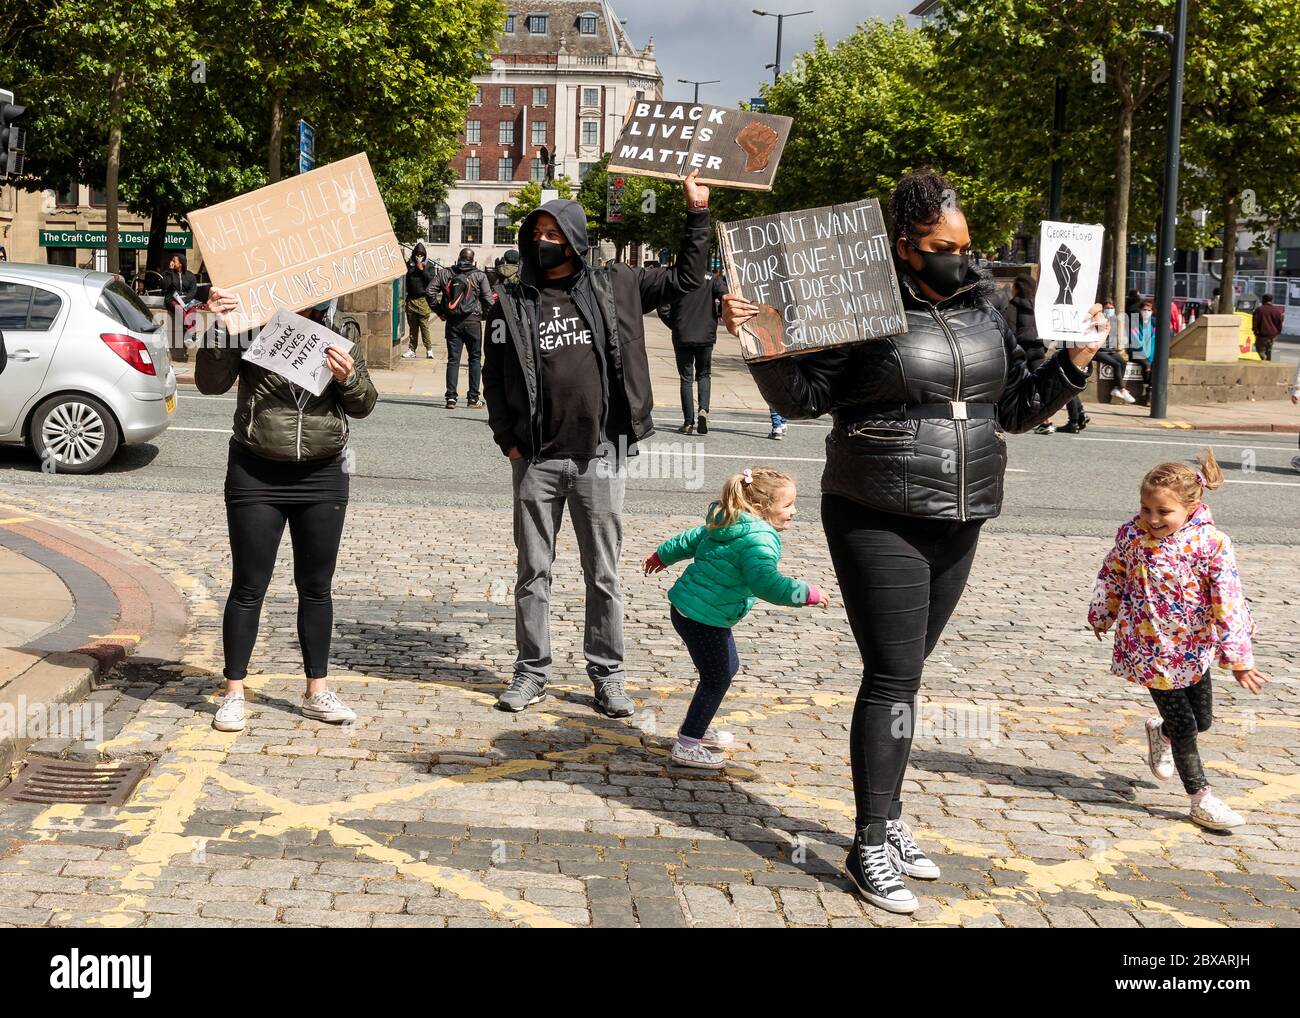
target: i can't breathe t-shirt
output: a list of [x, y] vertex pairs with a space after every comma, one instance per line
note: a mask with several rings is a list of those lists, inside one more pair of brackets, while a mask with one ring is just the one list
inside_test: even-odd
[[540, 290], [538, 335], [542, 376], [542, 446], [539, 455], [550, 458], [568, 457], [588, 458], [594, 455], [599, 444], [603, 391], [599, 363], [593, 343], [592, 332], [570, 295], [575, 277], [550, 282]]

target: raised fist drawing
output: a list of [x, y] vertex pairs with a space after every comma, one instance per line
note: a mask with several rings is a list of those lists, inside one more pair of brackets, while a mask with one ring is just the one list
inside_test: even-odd
[[757, 120], [752, 120], [736, 136], [735, 141], [746, 154], [745, 172], [760, 172], [766, 169], [777, 147], [779, 136], [771, 127]]
[[1063, 242], [1058, 249], [1053, 259], [1052, 266], [1059, 288], [1054, 304], [1072, 304], [1074, 299], [1073, 292], [1078, 280], [1081, 264], [1074, 252]]

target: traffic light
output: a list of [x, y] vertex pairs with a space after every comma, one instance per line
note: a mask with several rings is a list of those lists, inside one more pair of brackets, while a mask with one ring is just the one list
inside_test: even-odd
[[0, 171], [8, 175], [20, 175], [24, 169], [25, 141], [25, 132], [14, 123], [27, 112], [27, 107], [15, 104], [13, 92], [0, 89]]

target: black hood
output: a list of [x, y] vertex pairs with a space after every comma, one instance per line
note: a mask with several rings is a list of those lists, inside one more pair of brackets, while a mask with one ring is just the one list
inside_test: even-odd
[[555, 218], [561, 231], [580, 261], [584, 261], [588, 250], [587, 220], [584, 208], [576, 201], [558, 199], [549, 202], [530, 213], [522, 222], [519, 233], [520, 247], [520, 280], [527, 285], [538, 287], [544, 282], [537, 260], [536, 244], [532, 240], [532, 230], [538, 216], [542, 213], [548, 213]]
[[414, 267], [417, 260], [422, 258], [427, 260], [427, 255], [425, 246], [421, 243], [417, 242], [412, 250], [411, 255], [408, 261], [408, 266]]

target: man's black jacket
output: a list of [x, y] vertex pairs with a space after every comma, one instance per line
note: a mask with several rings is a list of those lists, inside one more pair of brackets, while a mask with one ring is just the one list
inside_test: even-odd
[[538, 214], [552, 214], [582, 264], [571, 295], [586, 325], [592, 330], [596, 355], [603, 375], [604, 394], [601, 433], [604, 440], [632, 451], [635, 444], [653, 433], [653, 398], [642, 318], [662, 304], [699, 288], [704, 279], [709, 243], [709, 211], [688, 211], [675, 266], [635, 268], [617, 262], [597, 270], [584, 264], [588, 246], [585, 210], [577, 202], [555, 199], [524, 218], [520, 230], [521, 269], [515, 282], [497, 284], [498, 299], [488, 317], [483, 376], [483, 390], [494, 440], [505, 454], [513, 447], [530, 460], [541, 447], [541, 374], [538, 340], [538, 288], [544, 283], [531, 234]]
[[721, 298], [729, 291], [720, 273], [711, 273], [698, 289], [661, 306], [658, 310], [658, 316], [672, 331], [672, 340], [675, 346], [702, 346], [713, 345], [716, 341]]

